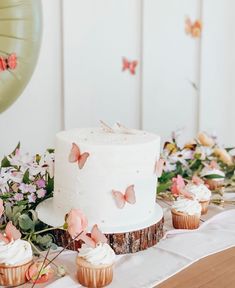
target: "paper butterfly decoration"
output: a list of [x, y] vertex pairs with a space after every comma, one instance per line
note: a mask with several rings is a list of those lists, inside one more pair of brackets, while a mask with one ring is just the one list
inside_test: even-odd
[[6, 243], [7, 244], [11, 242], [12, 241], [13, 241], [17, 240], [21, 238], [21, 234], [19, 230], [17, 230], [17, 228], [13, 225], [11, 221], [9, 221], [5, 229], [5, 233], [3, 234], [0, 233], [0, 240]]
[[104, 132], [109, 133], [114, 133], [114, 129], [108, 125], [108, 124], [101, 120], [100, 121], [101, 128]]
[[125, 205], [127, 201], [130, 204], [135, 204], [136, 202], [135, 192], [134, 189], [134, 185], [131, 185], [127, 187], [125, 193], [123, 194], [122, 192], [114, 190], [112, 190], [112, 194], [116, 204], [119, 209], [122, 209]]
[[161, 177], [163, 171], [164, 163], [165, 165], [165, 160], [161, 158], [160, 159], [156, 161], [155, 166], [155, 172], [157, 176], [157, 177]]
[[185, 30], [186, 34], [190, 35], [194, 38], [199, 38], [201, 35], [202, 28], [202, 24], [200, 20], [197, 20], [193, 23], [189, 17], [188, 16], [185, 20]]
[[101, 128], [104, 132], [108, 133], [125, 134], [134, 134], [133, 130], [126, 127], [120, 123], [118, 122], [115, 123], [112, 127], [108, 125], [108, 124], [101, 120], [100, 121]]
[[9, 55], [8, 58], [6, 58], [0, 57], [0, 72], [3, 71], [8, 70], [6, 69], [14, 70], [16, 68], [17, 64], [17, 57], [15, 53], [13, 53]]
[[97, 224], [95, 224], [92, 229], [91, 232], [90, 236], [86, 235], [86, 233], [82, 233], [78, 238], [85, 242], [85, 244], [86, 244], [91, 247], [94, 248], [100, 243], [107, 243], [107, 241], [108, 241], [106, 237], [99, 229]]
[[138, 64], [138, 61], [134, 60], [136, 61], [130, 61], [124, 57], [123, 58], [123, 66], [122, 71], [129, 70], [129, 71], [131, 75], [135, 75], [136, 71], [136, 68]]
[[89, 153], [87, 152], [81, 154], [80, 150], [77, 144], [73, 143], [72, 142], [72, 146], [69, 157], [69, 162], [73, 163], [77, 162], [80, 169], [82, 169], [84, 166], [86, 162], [88, 157], [89, 157]]

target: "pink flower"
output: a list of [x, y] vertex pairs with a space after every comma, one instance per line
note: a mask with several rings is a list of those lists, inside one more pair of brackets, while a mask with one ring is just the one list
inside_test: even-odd
[[17, 57], [15, 53], [14, 53], [10, 54], [10, 55], [7, 60], [7, 64], [9, 68], [10, 69], [14, 70], [16, 68], [17, 64]]
[[29, 203], [35, 203], [37, 198], [35, 194], [33, 193], [27, 196], [28, 198]]
[[46, 192], [46, 190], [42, 188], [40, 189], [36, 192], [38, 197], [39, 198], [43, 198], [45, 196]]
[[24, 199], [23, 194], [19, 193], [17, 193], [14, 195], [14, 199], [17, 201], [22, 201]]
[[4, 211], [3, 201], [4, 200], [0, 199], [0, 219]]
[[46, 184], [45, 185], [45, 180], [41, 178], [42, 179], [38, 179], [36, 182], [37, 187], [38, 185], [38, 188], [45, 188]]
[[74, 238], [83, 231], [87, 228], [88, 223], [87, 219], [80, 209], [71, 209], [67, 216], [66, 221], [66, 222], [68, 226], [67, 230], [71, 237]]
[[182, 190], [184, 189], [185, 185], [184, 179], [183, 179], [181, 175], [177, 175], [177, 177], [172, 179], [173, 183], [171, 187], [171, 191], [174, 196], [179, 196]]

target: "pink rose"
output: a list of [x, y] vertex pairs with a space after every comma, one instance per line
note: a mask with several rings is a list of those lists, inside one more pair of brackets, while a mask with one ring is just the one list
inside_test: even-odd
[[0, 199], [0, 219], [4, 211], [3, 201], [4, 200]]
[[183, 179], [181, 175], [177, 175], [177, 177], [172, 179], [173, 183], [171, 187], [171, 191], [174, 196], [179, 196], [182, 190], [184, 189], [185, 185], [184, 179]]
[[68, 226], [67, 230], [71, 237], [74, 238], [83, 231], [87, 228], [88, 223], [87, 219], [80, 209], [71, 209], [67, 216], [66, 221], [66, 222]]

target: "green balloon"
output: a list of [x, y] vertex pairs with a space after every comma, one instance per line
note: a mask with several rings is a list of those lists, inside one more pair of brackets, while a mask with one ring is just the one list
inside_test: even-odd
[[11, 54], [15, 53], [17, 58], [17, 65], [15, 69], [7, 69], [3, 71], [0, 71], [0, 113], [7, 109], [21, 94], [28, 83], [32, 75], [37, 62], [40, 47], [42, 23], [42, 13], [41, 0], [0, 0], [0, 57], [7, 59]]

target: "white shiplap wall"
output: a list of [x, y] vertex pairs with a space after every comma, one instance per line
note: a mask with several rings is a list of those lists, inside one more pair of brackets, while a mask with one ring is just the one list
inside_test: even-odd
[[[209, 0], [205, 1], [187, 0], [172, 1], [168, 0], [55, 0], [43, 0], [44, 32], [41, 52], [37, 68], [25, 92], [12, 107], [0, 115], [0, 156], [11, 151], [19, 139], [25, 150], [34, 153], [43, 151], [46, 147], [53, 146], [55, 133], [62, 128], [96, 125], [99, 119], [103, 119], [111, 124], [118, 120], [131, 127], [141, 127], [158, 133], [165, 139], [173, 129], [185, 127], [185, 139], [192, 137], [199, 128], [218, 133], [223, 143], [235, 144], [235, 136], [232, 132], [232, 125], [235, 117], [233, 112], [235, 84], [235, 30], [233, 13], [235, 6], [234, 0]], [[186, 36], [184, 32], [184, 18], [189, 15], [194, 21], [202, 11], [203, 33], [201, 41]], [[122, 56], [141, 61], [135, 76], [122, 72]], [[200, 96], [196, 94], [189, 82], [194, 81], [200, 88]]]

